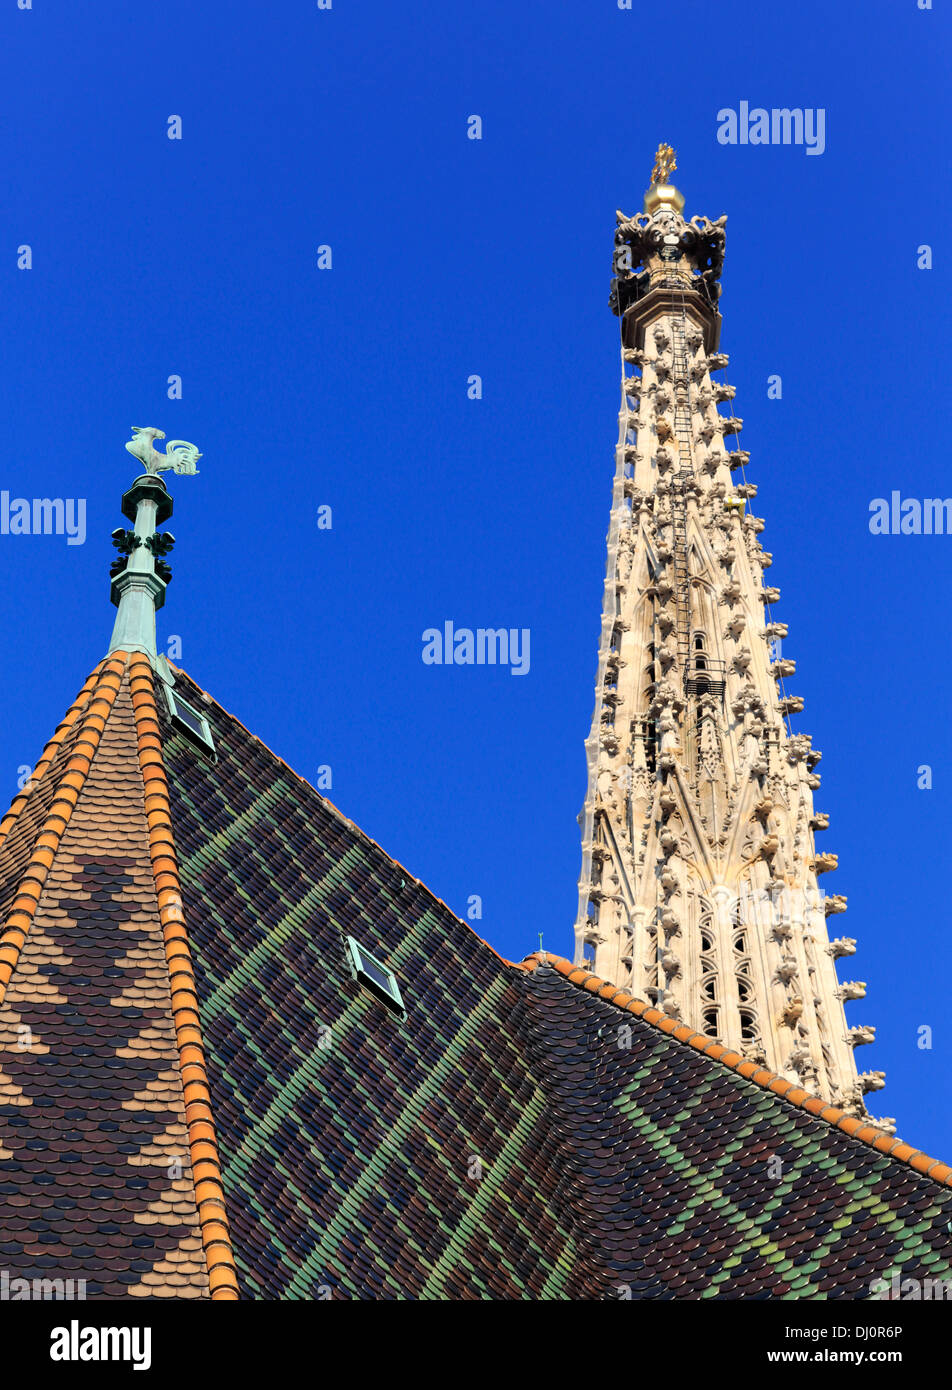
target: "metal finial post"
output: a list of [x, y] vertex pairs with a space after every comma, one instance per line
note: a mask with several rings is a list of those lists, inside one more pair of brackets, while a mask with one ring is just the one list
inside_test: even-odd
[[142, 651], [155, 661], [157, 656], [155, 614], [164, 604], [165, 592], [171, 573], [164, 559], [175, 539], [166, 533], [158, 534], [156, 528], [172, 515], [172, 500], [160, 475], [170, 469], [180, 474], [196, 474], [196, 462], [201, 456], [196, 446], [185, 441], [170, 441], [164, 454], [154, 448], [154, 439], [165, 439], [163, 431], [150, 427], [133, 427], [134, 437], [124, 447], [145, 466], [145, 473], [136, 479], [122, 498], [122, 512], [134, 525], [134, 531], [114, 531], [113, 540], [121, 558], [115, 561], [112, 570], [111, 598], [118, 610], [108, 651]]

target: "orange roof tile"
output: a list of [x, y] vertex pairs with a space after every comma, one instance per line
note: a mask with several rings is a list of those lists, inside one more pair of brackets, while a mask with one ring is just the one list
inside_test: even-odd
[[131, 656], [129, 671], [140, 763], [143, 778], [150, 851], [169, 970], [173, 1017], [184, 1085], [190, 1153], [212, 1300], [233, 1300], [239, 1297], [237, 1272], [229, 1234], [220, 1159], [215, 1132], [193, 965], [189, 948], [177, 862], [151, 665], [144, 655], [136, 653]]
[[96, 684], [104, 662], [101, 662], [90, 675], [60, 724], [46, 745], [26, 785], [13, 800], [10, 807], [0, 821], [0, 846], [16, 821], [20, 812], [28, 801], [32, 790], [45, 773], [66, 736], [87, 705], [90, 693]]
[[[72, 814], [120, 686], [126, 660], [122, 654], [116, 654], [101, 663], [82, 689], [89, 694], [81, 707], [78, 702], [73, 707], [74, 719], [67, 718], [57, 731], [40, 760], [45, 770], [51, 760], [55, 740], [61, 741], [75, 719], [82, 718], [82, 723], [68, 773], [57, 790], [40, 837], [46, 840], [45, 845], [36, 844], [21, 879], [20, 892], [14, 901], [0, 935], [0, 1005], [3, 1000], [31, 924], [53, 857]], [[21, 798], [16, 799], [22, 803], [4, 819], [5, 832], [10, 829], [23, 804]]]
[[121, 652], [112, 653], [95, 668], [38, 761], [29, 785], [15, 799], [0, 824], [0, 843], [13, 826], [70, 730], [80, 721], [76, 742], [19, 881], [19, 889], [0, 932], [0, 1005], [15, 971], [51, 866], [84, 785], [127, 669], [129, 677], [153, 873], [168, 968], [173, 1017], [183, 1085], [193, 1180], [212, 1299], [237, 1300], [238, 1282], [229, 1234], [194, 980], [184, 920], [151, 670], [147, 657]]

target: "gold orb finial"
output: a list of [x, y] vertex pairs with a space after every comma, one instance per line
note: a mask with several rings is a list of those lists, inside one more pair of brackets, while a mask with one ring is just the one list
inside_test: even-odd
[[683, 195], [669, 181], [670, 174], [677, 168], [676, 153], [672, 146], [661, 143], [657, 151], [651, 177], [651, 186], [645, 195], [644, 212], [652, 214], [663, 207], [670, 207], [679, 213], [683, 211], [685, 201]]

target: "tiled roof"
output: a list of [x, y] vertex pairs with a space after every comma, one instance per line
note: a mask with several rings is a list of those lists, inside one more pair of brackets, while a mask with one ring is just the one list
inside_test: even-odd
[[543, 964], [551, 966], [573, 983], [658, 1027], [668, 1035], [699, 1050], [757, 1084], [767, 1088], [787, 1101], [832, 1124], [861, 1141], [869, 1144], [880, 1152], [907, 1163], [916, 1170], [947, 1186], [952, 1186], [952, 1168], [868, 1123], [849, 1115], [840, 1108], [822, 1101], [794, 1083], [729, 1049], [709, 1036], [697, 1032], [622, 989], [565, 959], [540, 951], [529, 956], [517, 968], [532, 970]]
[[32, 1279], [85, 1279], [87, 1297], [203, 1297], [210, 1291], [203, 1237], [201, 1173], [190, 1137], [187, 1040], [179, 1036], [176, 976], [150, 837], [161, 840], [161, 789], [149, 764], [148, 708], [153, 695], [137, 692], [124, 655], [116, 654], [96, 669], [20, 799], [0, 851], [0, 883], [5, 909], [0, 945], [0, 1253], [11, 1276]]
[[[244, 1296], [377, 1298], [856, 1297], [897, 1266], [908, 1276], [952, 1276], [951, 1201], [945, 1168], [891, 1142], [813, 1101], [722, 1049], [636, 1001], [606, 1002], [617, 991], [561, 962], [512, 967], [181, 672], [175, 690], [200, 709], [214, 730], [215, 763], [174, 727], [160, 701], [164, 756], [236, 1257]], [[341, 942], [352, 934], [397, 973], [408, 1012], [402, 1024], [356, 987]]]
[[239, 1294], [227, 1222], [219, 1156], [208, 1083], [208, 1076], [193, 966], [184, 917], [166, 775], [164, 768], [159, 722], [150, 663], [139, 653], [130, 658], [129, 683], [136, 720], [137, 749], [148, 832], [148, 845], [168, 976], [171, 1014], [178, 1053], [195, 1195], [212, 1299], [234, 1300]]
[[[31, 802], [34, 816], [38, 813], [38, 806], [48, 810], [48, 801], [43, 802], [38, 798], [31, 800], [31, 794], [59, 754], [59, 762], [63, 762], [61, 750], [67, 739], [74, 742], [76, 731], [76, 722], [88, 703], [88, 698], [99, 677], [101, 667], [97, 667], [88, 679], [47, 745], [32, 771], [29, 780], [14, 799], [9, 810], [0, 822], [0, 846], [15, 825], [21, 811]], [[21, 839], [21, 843], [32, 843], [27, 833]], [[58, 785], [58, 779], [53, 778], [52, 790]], [[46, 790], [52, 792], [48, 783]]]
[[864, 1298], [875, 1280], [901, 1269], [905, 1278], [949, 1278], [952, 1273], [952, 1191], [899, 1162], [675, 1037], [671, 1031], [635, 1011], [623, 1011], [555, 965], [535, 963], [524, 976], [529, 997], [535, 1067], [548, 1096], [548, 1122], [567, 1138], [563, 1161], [574, 1173], [575, 1238], [600, 1264], [599, 1278], [586, 1296], [608, 1298]]
[[[189, 936], [193, 951], [232, 1236], [244, 1296], [271, 1298], [532, 1298], [576, 1296], [584, 1278], [558, 1198], [557, 1138], [543, 1125], [545, 1099], [527, 1056], [521, 977], [423, 888], [183, 675], [175, 689], [208, 717], [218, 761], [207, 759], [161, 708], [163, 743]], [[402, 1023], [355, 986], [342, 945], [345, 932], [387, 963], [407, 987], [408, 1018]]]
[[[513, 967], [192, 682], [176, 672], [176, 691], [208, 718], [216, 749], [211, 755], [173, 721], [147, 659], [117, 655], [98, 666], [44, 755], [44, 761], [0, 828], [0, 1260], [12, 1276], [87, 1278], [89, 1296], [404, 1299], [857, 1298], [879, 1277], [952, 1277], [952, 1193], [948, 1168], [862, 1125], [563, 960], [537, 955]], [[348, 933], [396, 972], [407, 1012], [401, 1019], [356, 985], [343, 941]]]

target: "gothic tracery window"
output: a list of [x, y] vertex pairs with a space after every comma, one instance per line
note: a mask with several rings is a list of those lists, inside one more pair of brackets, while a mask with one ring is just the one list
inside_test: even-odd
[[751, 1043], [758, 1041], [759, 1037], [759, 1033], [756, 1019], [756, 1015], [753, 1010], [747, 1009], [740, 1009], [741, 1029], [741, 1037], [744, 1042]]
[[717, 964], [712, 908], [708, 900], [702, 897], [699, 901], [699, 928], [701, 980], [699, 988], [700, 1001], [705, 1031], [716, 1037], [719, 1029], [719, 1011], [717, 1007], [721, 996]]

